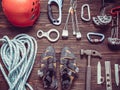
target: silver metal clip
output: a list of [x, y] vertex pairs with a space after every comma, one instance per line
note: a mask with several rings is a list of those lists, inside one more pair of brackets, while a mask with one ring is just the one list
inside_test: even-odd
[[[90, 9], [89, 5], [87, 4], [83, 4], [81, 8], [81, 19], [85, 21], [90, 21], [91, 20]], [[84, 15], [84, 9], [86, 6], [88, 13], [88, 18], [85, 18]]]
[[[89, 42], [94, 43], [99, 43], [103, 42], [103, 41], [105, 38], [104, 34], [99, 33], [89, 32], [88, 34], [87, 32], [87, 37], [89, 41]], [[97, 36], [102, 38], [99, 39], [93, 39], [89, 36]]]

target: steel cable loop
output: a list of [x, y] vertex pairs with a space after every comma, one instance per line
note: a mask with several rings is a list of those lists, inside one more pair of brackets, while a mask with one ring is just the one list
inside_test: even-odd
[[27, 35], [28, 34], [21, 34], [17, 35], [14, 39], [10, 40], [7, 36], [4, 36], [0, 41], [4, 42], [3, 43], [3, 45], [1, 47], [0, 52], [2, 60], [4, 64], [8, 71], [8, 76], [6, 73], [3, 68], [1, 64], [0, 65], [0, 69], [9, 86], [9, 90], [26, 90], [26, 85], [30, 90], [34, 90], [33, 89], [27, 82], [27, 80], [30, 74], [33, 67], [33, 63], [34, 64], [37, 51], [37, 44], [36, 40], [32, 37]]

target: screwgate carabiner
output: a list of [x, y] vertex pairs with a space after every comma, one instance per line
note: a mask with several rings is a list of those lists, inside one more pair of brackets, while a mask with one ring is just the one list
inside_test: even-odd
[[[99, 33], [89, 32], [88, 34], [87, 32], [87, 37], [89, 41], [89, 42], [94, 43], [99, 43], [103, 42], [103, 41], [105, 38], [104, 34]], [[93, 39], [89, 36], [97, 36], [102, 38], [100, 39]]]
[[[88, 4], [83, 4], [81, 8], [81, 19], [85, 21], [90, 21], [91, 17], [90, 12], [90, 8]], [[88, 11], [88, 18], [85, 18], [84, 15], [84, 8], [86, 7]]]
[[[62, 14], [62, 4], [63, 0], [49, 0], [48, 3], [48, 16], [50, 20], [52, 23], [52, 24], [56, 25], [60, 25], [61, 24]], [[52, 13], [52, 8], [51, 7], [52, 3], [56, 3], [58, 7], [59, 11], [59, 15], [57, 19], [54, 19]]]

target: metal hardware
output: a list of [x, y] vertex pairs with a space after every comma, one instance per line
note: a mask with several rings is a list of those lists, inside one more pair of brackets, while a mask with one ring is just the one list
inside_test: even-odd
[[[90, 42], [93, 43], [99, 43], [103, 42], [103, 41], [105, 38], [104, 34], [99, 33], [89, 32], [88, 34], [87, 32], [87, 37]], [[93, 39], [89, 36], [97, 36], [102, 38], [100, 39]]]
[[106, 15], [105, 10], [106, 8], [104, 0], [102, 0], [102, 7], [100, 8], [102, 8], [100, 12], [100, 15], [97, 16], [92, 18], [95, 25], [98, 26], [104, 26], [108, 25], [111, 21], [112, 20], [112, 16], [108, 15]]
[[68, 31], [68, 23], [71, 15], [72, 24], [73, 34], [74, 35], [76, 36], [76, 39], [81, 39], [81, 34], [79, 30], [78, 23], [77, 14], [76, 10], [77, 6], [77, 0], [73, 1], [75, 0], [71, 0], [70, 2], [70, 6], [67, 17], [66, 22], [64, 28], [62, 32], [62, 37], [64, 38], [68, 38], [68, 34], [69, 36]]
[[[52, 23], [52, 24], [56, 25], [60, 25], [61, 24], [62, 14], [62, 6], [63, 0], [49, 0], [48, 3], [48, 16], [50, 20]], [[58, 7], [59, 13], [59, 15], [57, 19], [54, 19], [52, 13], [52, 7], [51, 9], [52, 3], [56, 3]]]
[[106, 90], [112, 90], [112, 86], [111, 73], [111, 65], [110, 61], [105, 61], [105, 68], [106, 80]]
[[[42, 38], [45, 37], [51, 42], [55, 42], [59, 39], [60, 35], [61, 34], [57, 31], [59, 30], [54, 29], [51, 29], [47, 32], [43, 32], [42, 30], [38, 30], [37, 35], [38, 38]], [[52, 33], [56, 33], [57, 37], [53, 39], [53, 38], [50, 37], [51, 32]]]
[[104, 77], [102, 77], [101, 72], [101, 65], [100, 60], [97, 65], [97, 84], [102, 84], [104, 81]]
[[116, 64], [114, 65], [115, 71], [115, 77], [116, 85], [119, 86], [119, 77], [120, 65]]
[[111, 37], [108, 38], [108, 44], [110, 47], [111, 45], [113, 49], [114, 48], [118, 49], [120, 45], [120, 41], [118, 33], [119, 33], [119, 19], [120, 7], [116, 7], [112, 9], [111, 10], [111, 14], [113, 17], [112, 24]]
[[[87, 4], [83, 4], [81, 8], [81, 19], [85, 21], [90, 21], [91, 20], [90, 9], [89, 5]], [[84, 15], [84, 10], [86, 6], [88, 13], [88, 18], [85, 18]]]
[[87, 67], [86, 80], [86, 90], [91, 90], [91, 67], [90, 62], [91, 56], [96, 57], [102, 58], [101, 57], [101, 55], [98, 51], [94, 50], [86, 50], [82, 49], [81, 48], [80, 53], [81, 56], [86, 55], [88, 56], [88, 60]]

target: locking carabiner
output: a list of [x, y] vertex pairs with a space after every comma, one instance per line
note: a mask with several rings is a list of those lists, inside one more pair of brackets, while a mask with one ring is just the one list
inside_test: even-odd
[[[89, 42], [93, 43], [97, 44], [95, 43], [99, 43], [103, 42], [103, 41], [105, 38], [104, 34], [99, 33], [89, 32], [88, 34], [87, 32], [87, 37], [89, 41]], [[99, 39], [94, 39], [89, 36], [95, 36], [102, 37]]]
[[[50, 20], [52, 23], [52, 24], [56, 25], [60, 25], [61, 24], [62, 14], [62, 4], [63, 0], [49, 0], [48, 3], [48, 16]], [[59, 15], [57, 19], [54, 19], [52, 13], [52, 8], [51, 7], [52, 3], [53, 3], [57, 4], [59, 12]]]

